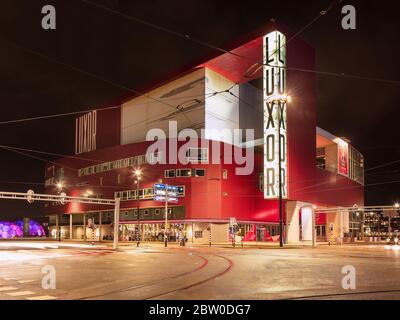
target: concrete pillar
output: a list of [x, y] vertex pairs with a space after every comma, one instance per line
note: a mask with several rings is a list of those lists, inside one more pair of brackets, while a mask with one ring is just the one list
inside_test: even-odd
[[316, 225], [315, 221], [315, 217], [314, 206], [311, 207], [312, 213], [312, 233], [313, 237], [312, 238], [312, 247], [316, 248], [316, 230], [315, 225]]
[[73, 238], [73, 233], [72, 235], [73, 229], [72, 224], [73, 220], [73, 217], [71, 212], [70, 217], [70, 221], [68, 222], [70, 222], [69, 226], [70, 236], [70, 240], [74, 239]]
[[297, 244], [299, 243], [300, 235], [299, 220], [299, 216], [300, 206], [297, 201], [287, 201], [285, 206], [286, 210], [286, 243], [289, 244]]

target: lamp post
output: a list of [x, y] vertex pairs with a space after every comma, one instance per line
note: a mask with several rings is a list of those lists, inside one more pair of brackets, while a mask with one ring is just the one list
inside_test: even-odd
[[136, 183], [136, 189], [137, 207], [137, 247], [139, 247], [140, 241], [140, 210], [139, 191], [141, 175], [141, 171], [137, 169], [136, 171], [135, 169]]
[[279, 242], [279, 246], [283, 248], [283, 206], [282, 183], [282, 158], [281, 133], [282, 121], [283, 121], [282, 117], [284, 109], [287, 103], [291, 101], [291, 97], [286, 95], [278, 95], [276, 96], [271, 96], [269, 100], [273, 105], [277, 105], [278, 107], [277, 120], [278, 118], [278, 184], [279, 192], [278, 190], [279, 202], [279, 234], [280, 238]]

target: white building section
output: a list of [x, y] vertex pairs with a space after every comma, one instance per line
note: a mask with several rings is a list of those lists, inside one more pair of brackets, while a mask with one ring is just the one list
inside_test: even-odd
[[[234, 144], [233, 137], [233, 133], [235, 129], [239, 129], [239, 98], [239, 86], [217, 73], [209, 69], [206, 69], [206, 95], [210, 96], [205, 103], [205, 138], [212, 140], [225, 142], [230, 144]], [[216, 92], [222, 92], [213, 96], [211, 95]], [[226, 92], [225, 91], [228, 90], [232, 93]]]
[[168, 137], [169, 126], [168, 125], [169, 120], [177, 121], [177, 128], [178, 132], [185, 128], [191, 128], [196, 129], [204, 127], [205, 72], [204, 68], [202, 68], [159, 87], [139, 97], [133, 99], [122, 104], [121, 109], [121, 145], [144, 141], [146, 140], [146, 133], [151, 129], [158, 128], [164, 131]]

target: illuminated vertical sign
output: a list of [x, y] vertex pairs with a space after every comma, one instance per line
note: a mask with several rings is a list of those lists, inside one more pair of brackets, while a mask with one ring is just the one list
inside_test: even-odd
[[[279, 197], [279, 157], [281, 161], [281, 172], [282, 198], [287, 198], [287, 157], [286, 112], [286, 101], [278, 102], [279, 98], [286, 94], [286, 37], [281, 33], [277, 31], [273, 31], [264, 37], [263, 46], [263, 90], [264, 112], [264, 199], [275, 199]], [[279, 145], [280, 143], [281, 154], [279, 155]]]
[[342, 139], [337, 139], [336, 144], [337, 142], [337, 163], [338, 173], [345, 176], [349, 176], [349, 147], [347, 142]]
[[75, 154], [78, 154], [91, 151], [96, 150], [96, 144], [97, 122], [97, 111], [91, 111], [81, 116], [76, 118], [75, 144]]

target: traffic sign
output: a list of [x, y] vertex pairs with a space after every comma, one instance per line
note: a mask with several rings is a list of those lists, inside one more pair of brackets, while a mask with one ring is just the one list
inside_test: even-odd
[[[154, 195], [153, 200], [158, 201], [165, 202], [167, 196], [167, 202], [172, 202], [177, 203], [178, 201], [178, 187], [176, 186], [167, 185], [163, 184], [155, 184], [154, 187]], [[167, 188], [167, 193], [166, 191]]]
[[30, 189], [27, 192], [27, 199], [28, 203], [33, 203], [34, 201], [34, 191]]
[[61, 192], [60, 195], [61, 197], [62, 195], [61, 201], [60, 199], [60, 203], [64, 205], [66, 202], [66, 198], [65, 200], [66, 194], [65, 192]]

